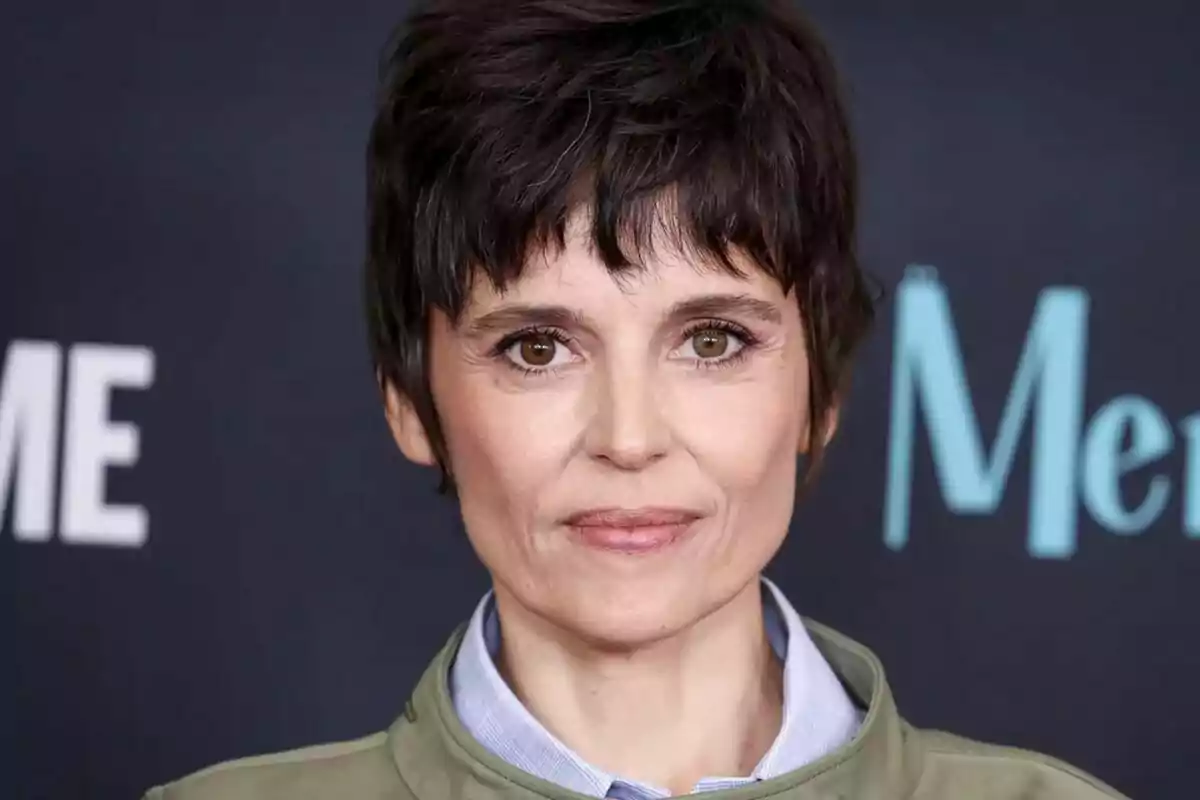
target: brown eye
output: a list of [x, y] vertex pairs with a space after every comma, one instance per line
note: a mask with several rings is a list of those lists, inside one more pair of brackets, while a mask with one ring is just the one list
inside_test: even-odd
[[551, 364], [554, 359], [558, 343], [553, 337], [546, 334], [530, 334], [519, 342], [517, 347], [520, 360], [524, 365], [532, 367], [545, 367]]
[[725, 356], [730, 348], [730, 334], [724, 330], [716, 329], [707, 329], [696, 332], [691, 339], [696, 356], [702, 359], [713, 359]]

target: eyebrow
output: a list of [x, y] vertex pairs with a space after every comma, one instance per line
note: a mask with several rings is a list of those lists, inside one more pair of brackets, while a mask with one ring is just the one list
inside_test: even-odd
[[702, 317], [737, 316], [752, 317], [774, 325], [782, 324], [782, 314], [775, 304], [765, 300], [742, 294], [711, 294], [688, 299], [675, 305], [668, 314], [668, 318], [675, 322]]
[[565, 307], [552, 305], [511, 304], [487, 313], [469, 322], [463, 330], [468, 337], [480, 337], [527, 327], [570, 328], [587, 327], [587, 320], [581, 314]]
[[[585, 316], [566, 306], [533, 304], [510, 304], [494, 310], [468, 322], [464, 329], [465, 336], [478, 337], [525, 327], [592, 328]], [[697, 318], [731, 316], [749, 316], [774, 325], [782, 324], [782, 314], [774, 303], [743, 294], [709, 294], [691, 298], [675, 303], [664, 318], [674, 324]]]

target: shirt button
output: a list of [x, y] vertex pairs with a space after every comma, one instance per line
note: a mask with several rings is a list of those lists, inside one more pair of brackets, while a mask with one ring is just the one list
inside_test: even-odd
[[415, 723], [417, 720], [417, 714], [411, 699], [405, 702], [404, 713], [405, 718], [411, 723]]

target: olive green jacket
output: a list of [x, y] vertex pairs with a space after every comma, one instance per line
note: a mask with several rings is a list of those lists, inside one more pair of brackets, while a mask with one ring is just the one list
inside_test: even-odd
[[[509, 765], [481, 747], [459, 723], [449, 694], [449, 669], [463, 633], [460, 629], [426, 670], [402, 716], [388, 730], [359, 740], [234, 761], [210, 768], [171, 784], [149, 790], [144, 800], [534, 800], [587, 800], [583, 796], [549, 783]], [[799, 770], [749, 785], [702, 795], [705, 800], [1040, 800], [1110, 800], [1124, 796], [1091, 777], [1056, 760], [1026, 751], [983, 745], [953, 735], [913, 728], [899, 716], [878, 659], [864, 647], [818, 624], [806, 621], [806, 626], [830, 665], [868, 711], [857, 735], [848, 744]]]

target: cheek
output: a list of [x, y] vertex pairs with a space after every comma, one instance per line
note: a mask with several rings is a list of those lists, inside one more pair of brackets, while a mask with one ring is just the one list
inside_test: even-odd
[[677, 434], [711, 477], [725, 488], [746, 490], [761, 486], [783, 471], [794, 471], [798, 445], [807, 426], [808, 414], [807, 381], [798, 377], [803, 371], [777, 360], [764, 364], [762, 369], [743, 380], [726, 384], [707, 382], [677, 392], [671, 413]]
[[572, 427], [570, 400], [554, 393], [515, 392], [483, 374], [446, 380], [438, 389], [439, 409], [462, 512], [469, 531], [492, 538], [498, 536], [514, 539], [527, 534], [543, 496], [553, 485], [571, 451]]
[[779, 364], [764, 378], [726, 386], [711, 386], [698, 393], [688, 412], [679, 417], [678, 436], [685, 441], [705, 479], [719, 489], [724, 505], [724, 557], [726, 568], [738, 574], [748, 569], [761, 570], [779, 547], [789, 528], [795, 504], [797, 473], [797, 447], [805, 429], [808, 417], [807, 379], [796, 380], [787, 365]]

